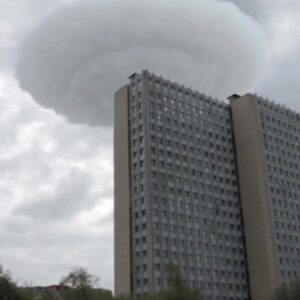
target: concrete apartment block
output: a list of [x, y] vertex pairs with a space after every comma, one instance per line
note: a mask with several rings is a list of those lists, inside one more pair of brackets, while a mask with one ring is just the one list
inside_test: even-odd
[[300, 277], [300, 115], [284, 107], [257, 96], [248, 94], [244, 96], [233, 95], [228, 102], [222, 102], [143, 70], [130, 76], [129, 83], [115, 94], [115, 126], [114, 131], [115, 159], [115, 293], [138, 296], [163, 290], [171, 284], [167, 270], [168, 265], [173, 264], [179, 268], [186, 284], [201, 290], [207, 300], [267, 300], [275, 288], [282, 284], [289, 285]]

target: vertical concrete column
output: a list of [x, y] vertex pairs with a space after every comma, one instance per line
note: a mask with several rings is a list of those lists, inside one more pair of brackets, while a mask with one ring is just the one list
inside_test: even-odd
[[130, 144], [129, 111], [129, 86], [125, 86], [115, 93], [114, 120], [114, 249], [115, 269], [114, 273], [115, 287], [115, 295], [127, 295], [131, 294], [131, 253], [130, 249], [131, 245], [130, 218]]
[[253, 95], [248, 94], [244, 96], [231, 99], [231, 107], [233, 120], [235, 143], [237, 157], [242, 208], [244, 223], [250, 286], [252, 300], [268, 300], [272, 292], [278, 286], [278, 274], [277, 274], [272, 230], [271, 213], [268, 201], [268, 191], [266, 181], [266, 177], [265, 160], [263, 150], [263, 141], [258, 111], [257, 102]]

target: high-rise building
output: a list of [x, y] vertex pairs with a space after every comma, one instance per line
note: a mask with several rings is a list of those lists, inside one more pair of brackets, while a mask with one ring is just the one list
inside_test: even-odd
[[230, 103], [221, 102], [145, 71], [130, 76], [130, 82], [115, 94], [115, 127], [114, 131], [115, 159], [115, 293], [140, 295], [160, 291], [170, 285], [167, 267], [171, 264], [177, 265], [186, 283], [192, 287], [200, 289], [208, 300], [247, 300], [266, 300], [273, 289], [282, 283], [288, 284], [300, 276], [299, 240], [300, 220], [299, 206], [300, 202], [300, 119], [299, 115], [277, 105], [251, 95], [240, 97], [235, 95], [230, 98]]

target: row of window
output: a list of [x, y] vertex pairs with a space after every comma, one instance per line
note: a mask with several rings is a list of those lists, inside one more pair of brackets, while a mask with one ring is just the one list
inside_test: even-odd
[[282, 265], [290, 266], [293, 269], [298, 269], [300, 266], [300, 259], [296, 259], [288, 257], [284, 257], [280, 256], [279, 259], [279, 264]]
[[275, 223], [274, 221], [275, 227], [276, 229], [289, 230], [289, 231], [291, 230], [296, 231], [300, 231], [300, 224], [297, 225], [288, 223], [289, 222], [282, 222], [281, 218], [276, 220], [275, 218]]
[[207, 137], [209, 131], [221, 134], [231, 134], [231, 129], [228, 125], [224, 125], [224, 124], [210, 118], [204, 119], [206, 118], [194, 119], [187, 115], [185, 119], [183, 114], [178, 114], [174, 113], [161, 116], [161, 114], [156, 112], [152, 112], [150, 122], [152, 130], [156, 130], [159, 132], [158, 128], [162, 126], [164, 130], [173, 130], [178, 132], [183, 130], [187, 133], [196, 135], [200, 134]]
[[[234, 198], [238, 197], [238, 193], [235, 188], [235, 187], [230, 185], [225, 187], [226, 186], [221, 186], [216, 182], [206, 182], [205, 184], [201, 183], [196, 183], [193, 185], [193, 190], [189, 189], [184, 190], [181, 188], [176, 188], [172, 186], [168, 186], [163, 184], [157, 185], [159, 184], [154, 183], [151, 185], [150, 190], [154, 195], [161, 193], [164, 197], [166, 195], [173, 196], [178, 196], [198, 198], [198, 192], [207, 191], [215, 194], [219, 194], [220, 196], [224, 195], [228, 197], [234, 197]], [[139, 185], [133, 188], [133, 197], [134, 197], [146, 191], [144, 183]], [[177, 169], [178, 172], [184, 172], [184, 170]]]
[[[188, 148], [184, 148], [184, 140], [182, 140], [182, 144], [178, 142], [178, 147], [174, 149], [170, 148], [170, 149], [161, 148], [156, 146], [151, 146], [150, 151], [152, 155], [156, 154], [160, 156], [164, 156], [171, 159], [180, 159], [187, 162], [188, 157], [192, 158], [201, 156], [202, 159], [208, 158], [213, 159], [217, 158], [217, 153], [218, 155], [222, 154], [222, 156], [219, 156], [222, 161], [226, 162], [230, 161], [230, 163], [234, 163], [233, 159], [229, 160], [229, 158], [233, 158], [233, 149], [214, 143], [202, 143], [204, 144], [199, 143], [199, 146], [189, 146]], [[181, 148], [189, 151], [181, 151], [180, 152]], [[155, 139], [151, 138], [151, 141], [154, 143]], [[174, 139], [174, 144], [176, 143], [176, 139]], [[229, 151], [230, 155], [227, 154]]]
[[[268, 121], [272, 121], [272, 122], [282, 126], [290, 126], [291, 121], [292, 122], [297, 122], [297, 124], [300, 120], [300, 116], [299, 113], [294, 112], [291, 110], [274, 103], [272, 103], [266, 99], [258, 98], [258, 104], [260, 104], [260, 116]], [[285, 121], [287, 116], [288, 119], [287, 123], [282, 120], [282, 116], [283, 116]]]
[[[161, 97], [162, 96], [158, 93], [155, 94], [150, 92], [150, 111], [154, 112], [158, 114], [177, 114], [180, 116], [184, 114], [187, 120], [191, 119], [195, 117], [201, 116], [201, 118], [206, 117], [212, 120], [220, 122], [226, 124], [231, 124], [228, 112], [224, 109], [217, 111], [212, 111], [210, 107], [206, 107], [200, 103], [198, 105], [192, 106], [187, 103], [185, 104], [178, 99], [169, 98], [165, 96]], [[138, 112], [138, 108], [136, 106], [132, 106], [134, 112]], [[163, 98], [163, 102], [159, 101]], [[143, 107], [137, 106], [141, 109]]]
[[279, 253], [282, 254], [280, 253], [289, 254], [291, 256], [296, 255], [294, 254], [299, 255], [300, 255], [300, 244], [298, 248], [296, 248], [285, 245], [278, 244], [277, 247]]
[[[216, 111], [222, 111], [228, 108], [228, 105], [225, 104], [210, 97], [183, 87], [176, 84], [156, 79], [152, 79], [151, 76], [148, 80], [150, 91], [150, 95], [153, 97], [154, 93], [158, 94], [162, 97], [166, 96], [177, 97], [175, 98], [180, 99], [185, 103], [189, 103], [186, 105], [204, 105], [208, 109]], [[141, 83], [136, 84], [139, 85], [141, 89]]]
[[[247, 292], [248, 290], [247, 284], [240, 285], [240, 284], [225, 283], [221, 282], [216, 282], [217, 280], [216, 278], [213, 283], [208, 281], [204, 282], [200, 278], [199, 281], [192, 280], [186, 281], [188, 283], [194, 287], [194, 288], [198, 287], [204, 290], [206, 289], [210, 290], [215, 289], [215, 294], [219, 293], [223, 291], [227, 291], [234, 292], [234, 291], [239, 292], [244, 291], [242, 292]], [[148, 278], [143, 278], [141, 279], [136, 279], [136, 285], [139, 286], [148, 286], [149, 281]], [[160, 277], [156, 277], [155, 282], [156, 285], [161, 285], [162, 281]], [[169, 286], [170, 282], [169, 283], [166, 278], [166, 287]], [[235, 299], [233, 298], [229, 298], [224, 297], [226, 298], [218, 298], [221, 299]], [[239, 300], [242, 298], [235, 298]]]
[[[278, 187], [278, 185], [274, 185], [271, 183], [269, 187], [269, 191], [270, 191], [273, 197], [280, 196], [282, 196], [282, 200], [284, 203], [284, 201], [292, 203], [291, 200], [297, 200], [298, 198], [298, 197], [297, 193], [293, 193], [287, 189], [289, 188], [287, 187], [291, 186], [291, 184], [287, 184], [285, 188], [285, 186]], [[287, 182], [289, 182], [288, 180]], [[290, 201], [287, 201], [288, 200]]]
[[[226, 247], [222, 244], [218, 245], [209, 245], [205, 242], [205, 249], [201, 253], [196, 251], [179, 251], [172, 249], [172, 251], [168, 250], [154, 249], [155, 261], [163, 259], [167, 263], [175, 260], [176, 265], [179, 258], [181, 265], [190, 265], [191, 267], [195, 266], [195, 261], [199, 265], [199, 269], [203, 264], [211, 264], [220, 271], [231, 268], [233, 266], [244, 266], [244, 250], [235, 246], [230, 247]], [[135, 251], [135, 260], [137, 264], [140, 260], [145, 264], [145, 258], [147, 258], [147, 250]], [[235, 254], [230, 253], [230, 249], [236, 249]], [[226, 256], [230, 254], [230, 258]], [[206, 271], [210, 273], [210, 270]]]
[[300, 134], [299, 120], [300, 122], [300, 115], [298, 112], [297, 120], [294, 120], [290, 118], [284, 117], [282, 117], [282, 115], [271, 112], [273, 111], [268, 111], [265, 109], [261, 109], [259, 115], [260, 119], [263, 124], [267, 126], [270, 131], [274, 131], [274, 129], [276, 133], [284, 133], [291, 134], [299, 132]]
[[[283, 198], [279, 197], [275, 197], [273, 194], [272, 201], [272, 205], [277, 206], [277, 209], [282, 208], [286, 209], [283, 211], [287, 212], [288, 208], [289, 209], [293, 211], [295, 210], [299, 211], [300, 207], [300, 205], [298, 201], [297, 200], [297, 195], [295, 195], [290, 192], [286, 192]], [[278, 212], [280, 216], [282, 216], [282, 212]], [[287, 215], [284, 217], [288, 217], [288, 215]], [[279, 192], [278, 194], [280, 194]], [[283, 193], [282, 194], [283, 196]]]
[[289, 234], [285, 233], [278, 232], [276, 233], [277, 241], [288, 242], [293, 243], [297, 243], [299, 240], [298, 236], [299, 234], [297, 230], [296, 232], [290, 233]]
[[[154, 231], [154, 238], [153, 236], [154, 244], [159, 244], [161, 243], [165, 245], [183, 247], [187, 247], [191, 249], [201, 249], [202, 247], [203, 239], [213, 242], [215, 244], [227, 241], [237, 242], [242, 244], [243, 242], [242, 232], [234, 229], [228, 231], [228, 233], [225, 233], [225, 228], [223, 233], [215, 233], [207, 231], [200, 230], [199, 229], [200, 234], [196, 236], [196, 235], [184, 238], [186, 239], [170, 238], [167, 235], [161, 238], [155, 233], [159, 234], [161, 231]], [[143, 245], [147, 245], [147, 236], [141, 237], [136, 237], [134, 241], [135, 246]], [[204, 243], [203, 249], [207, 245]], [[197, 240], [198, 237], [198, 242]], [[208, 243], [207, 246], [208, 248]]]
[[[297, 173], [295, 177], [294, 178], [294, 173], [286, 171], [287, 172], [282, 172], [287, 174], [286, 175], [282, 174], [275, 176], [277, 175], [269, 175], [269, 182], [270, 184], [274, 184], [274, 186], [280, 186], [278, 185], [285, 186], [294, 190], [298, 190], [297, 191], [300, 195], [300, 184], [298, 180], [300, 179], [300, 177]], [[297, 199], [297, 193], [292, 193], [294, 194], [293, 198]], [[287, 176], [291, 177], [289, 178], [285, 177]]]

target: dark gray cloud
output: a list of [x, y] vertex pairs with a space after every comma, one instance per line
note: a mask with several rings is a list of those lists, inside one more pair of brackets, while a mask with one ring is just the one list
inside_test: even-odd
[[[263, 32], [255, 22], [230, 3], [207, 0], [193, 0], [188, 2], [181, 0], [165, 0], [158, 4], [152, 1], [99, 1], [87, 0], [64, 8], [41, 22], [26, 39], [22, 47], [17, 72], [21, 87], [30, 93], [37, 102], [46, 107], [52, 108], [57, 112], [66, 116], [71, 122], [95, 125], [111, 125], [113, 106], [112, 96], [114, 91], [125, 83], [129, 74], [144, 69], [153, 70], [164, 77], [172, 79], [217, 97], [226, 97], [234, 92], [243, 93], [254, 87], [259, 80], [268, 62], [268, 46]], [[136, 13], [132, 19], [132, 11]]]

